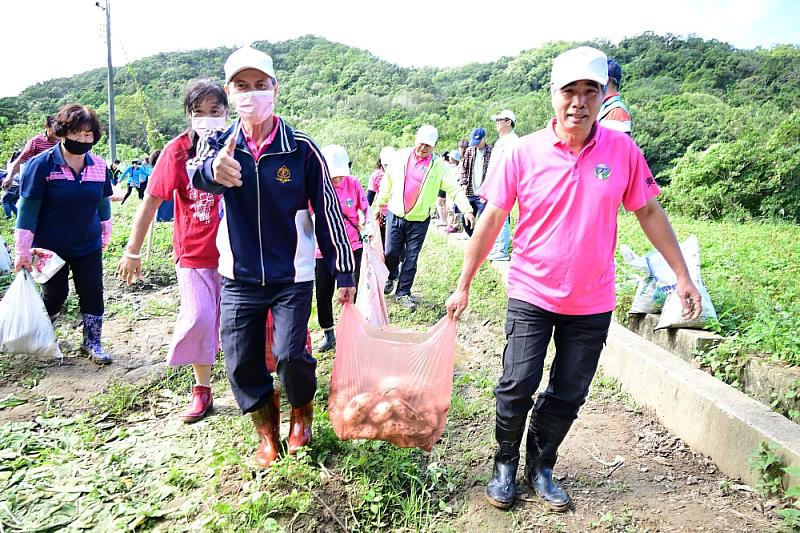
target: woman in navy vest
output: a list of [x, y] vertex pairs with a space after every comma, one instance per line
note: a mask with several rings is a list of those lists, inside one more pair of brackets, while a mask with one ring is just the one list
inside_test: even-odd
[[31, 254], [40, 254], [37, 249], [52, 250], [67, 262], [50, 280], [42, 285], [44, 304], [51, 318], [58, 314], [68, 295], [68, 276], [71, 270], [83, 318], [84, 338], [81, 350], [98, 364], [110, 364], [113, 358], [100, 346], [104, 311], [102, 269], [102, 252], [110, 240], [112, 226], [110, 200], [112, 193], [111, 174], [103, 159], [89, 152], [101, 136], [101, 126], [94, 109], [78, 104], [66, 104], [54, 117], [54, 132], [62, 141], [28, 161], [22, 176], [20, 186], [21, 199], [15, 233], [16, 253], [15, 269], [31, 268]]

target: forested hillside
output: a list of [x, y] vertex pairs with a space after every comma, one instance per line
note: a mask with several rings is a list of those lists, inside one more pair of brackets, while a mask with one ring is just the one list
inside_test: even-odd
[[[401, 68], [360, 50], [311, 36], [278, 43], [258, 42], [255, 46], [273, 54], [279, 82], [278, 112], [296, 127], [311, 133], [321, 143], [336, 142], [347, 146], [360, 177], [367, 175], [381, 146], [410, 144], [416, 127], [429, 122], [440, 128], [439, 151], [452, 147], [476, 125], [493, 130], [489, 115], [507, 107], [517, 112], [519, 134], [539, 129], [551, 114], [547, 85], [552, 57], [575, 44], [592, 44], [618, 59], [625, 71], [622, 93], [634, 116], [634, 133], [660, 183], [666, 186], [664, 200], [672, 210], [700, 218], [780, 218], [800, 222], [800, 47], [787, 44], [770, 49], [740, 50], [719, 41], [646, 34], [614, 44], [605, 42], [553, 43], [490, 63], [471, 63], [455, 68]], [[221, 78], [223, 63], [231, 48], [154, 55], [115, 70], [119, 154], [123, 160], [158, 147], [185, 127], [180, 103], [187, 80], [199, 77]], [[28, 88], [17, 97], [0, 99], [0, 159], [6, 160], [17, 145], [38, 128], [44, 116], [70, 100], [92, 105], [107, 116], [104, 68], [66, 78], [56, 79]]]

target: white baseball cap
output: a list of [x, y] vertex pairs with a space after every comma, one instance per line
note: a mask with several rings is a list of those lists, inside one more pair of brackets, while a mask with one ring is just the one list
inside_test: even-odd
[[496, 120], [505, 119], [510, 120], [516, 124], [516, 117], [514, 112], [508, 109], [504, 109], [498, 114], [490, 116], [492, 120]]
[[227, 59], [224, 66], [225, 78], [225, 84], [229, 83], [235, 75], [244, 70], [249, 69], [254, 69], [263, 72], [276, 81], [276, 77], [274, 71], [272, 58], [267, 54], [248, 46], [235, 50]]
[[332, 144], [326, 146], [321, 149], [329, 170], [330, 176], [333, 177], [350, 175], [350, 166], [349, 168], [350, 158], [345, 148], [339, 145]]
[[576, 81], [585, 80], [595, 81], [604, 87], [608, 82], [608, 70], [606, 53], [592, 47], [582, 46], [564, 52], [555, 58], [552, 66], [551, 77], [551, 88], [558, 89]]
[[434, 147], [438, 139], [438, 130], [434, 126], [430, 125], [422, 125], [416, 133], [415, 144], [426, 144], [432, 147]]

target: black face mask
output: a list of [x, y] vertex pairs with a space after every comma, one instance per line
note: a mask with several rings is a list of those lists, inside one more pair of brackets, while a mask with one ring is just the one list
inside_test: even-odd
[[88, 152], [92, 147], [94, 143], [81, 142], [77, 141], [67, 138], [65, 138], [63, 142], [64, 142], [64, 148], [71, 153], [77, 155], [82, 155]]

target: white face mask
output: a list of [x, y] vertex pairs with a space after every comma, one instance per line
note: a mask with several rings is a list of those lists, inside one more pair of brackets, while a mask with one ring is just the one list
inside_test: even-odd
[[198, 117], [192, 117], [191, 124], [192, 129], [196, 132], [199, 137], [203, 137], [207, 132], [211, 131], [224, 129], [226, 126], [226, 117], [216, 117], [200, 116]]
[[262, 123], [271, 117], [274, 112], [275, 94], [274, 90], [261, 90], [238, 93], [234, 94], [233, 97], [238, 114], [244, 120], [256, 124]]

